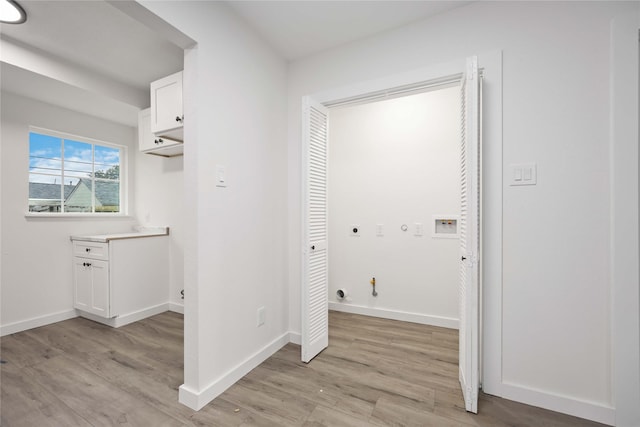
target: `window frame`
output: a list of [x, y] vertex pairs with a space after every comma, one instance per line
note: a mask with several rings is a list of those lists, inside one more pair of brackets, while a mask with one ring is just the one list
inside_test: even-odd
[[[128, 218], [128, 147], [124, 145], [79, 135], [33, 126], [29, 126], [28, 133], [27, 178], [26, 210], [25, 217], [39, 217], [54, 218], [73, 217], [78, 218], [83, 217], [96, 218]], [[30, 199], [28, 185], [29, 183], [31, 153], [30, 148], [30, 138], [32, 133], [35, 133], [63, 140], [62, 144], [61, 159], [61, 173], [64, 174], [64, 141], [69, 140], [82, 143], [90, 144], [92, 147], [92, 159], [91, 163], [93, 172], [91, 177], [92, 187], [91, 191], [92, 197], [91, 208], [92, 212], [64, 212], [63, 188], [61, 191], [61, 212], [36, 212], [30, 211], [29, 202]], [[119, 150], [120, 157], [119, 168], [119, 212], [95, 212], [95, 185], [96, 179], [94, 175], [95, 171], [95, 147], [98, 146]]]

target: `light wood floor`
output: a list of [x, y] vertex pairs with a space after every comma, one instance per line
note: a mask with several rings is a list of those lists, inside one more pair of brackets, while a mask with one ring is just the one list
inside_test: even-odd
[[1, 338], [1, 357], [6, 363], [0, 365], [1, 425], [6, 427], [83, 426], [440, 426], [595, 426], [599, 424], [481, 394], [478, 416], [465, 413], [457, 379], [457, 332], [452, 330], [335, 312], [330, 312], [330, 346], [308, 365], [300, 363], [300, 347], [290, 343], [200, 411], [195, 412], [177, 403], [177, 389], [182, 383], [183, 323], [181, 315], [169, 312], [114, 330], [81, 317]]

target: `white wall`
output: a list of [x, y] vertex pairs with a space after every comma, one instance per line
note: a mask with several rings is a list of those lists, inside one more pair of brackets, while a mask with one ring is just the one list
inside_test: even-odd
[[[142, 154], [138, 150], [136, 129], [13, 94], [2, 92], [2, 99], [2, 237], [2, 307], [0, 321], [3, 335], [75, 316], [71, 264], [71, 247], [69, 236], [73, 234], [98, 234], [130, 230], [135, 224], [170, 226], [170, 289], [166, 299], [174, 310], [182, 311], [180, 291], [183, 287], [183, 249], [182, 218], [184, 207], [183, 198], [182, 157], [168, 159]], [[29, 126], [36, 126], [128, 146], [129, 216], [124, 218], [39, 218], [25, 217], [28, 188], [28, 138]]]
[[[491, 331], [503, 337], [500, 372], [485, 372], [500, 386], [491, 392], [514, 399], [611, 423], [614, 419], [611, 369], [611, 287], [627, 286], [623, 294], [636, 295], [628, 285], [610, 281], [610, 171], [608, 162], [610, 145], [619, 143], [609, 136], [609, 75], [611, 19], [637, 14], [638, 3], [588, 2], [555, 3], [523, 2], [479, 2], [430, 19], [292, 63], [289, 70], [289, 271], [292, 331], [300, 330], [300, 103], [304, 95], [382, 77], [498, 49], [503, 50], [503, 167], [506, 174], [510, 163], [538, 162], [538, 186], [513, 188], [507, 184], [487, 191], [503, 192], [502, 331]], [[637, 325], [617, 333], [637, 335]], [[637, 68], [630, 55], [624, 66]]]
[[170, 280], [169, 299], [173, 311], [183, 311], [183, 302], [180, 293], [184, 285], [184, 224], [183, 220], [185, 208], [184, 197], [183, 156], [166, 158], [139, 152], [136, 146], [132, 160], [134, 164], [132, 182], [135, 192], [135, 197], [133, 203], [133, 212], [139, 224], [157, 226], [170, 226], [169, 242], [170, 254]]
[[[460, 87], [453, 87], [411, 96], [350, 107], [337, 108], [330, 110], [329, 190], [329, 302], [337, 302], [336, 291], [342, 287], [348, 291], [348, 299], [329, 306], [334, 309], [363, 312], [373, 315], [411, 320], [424, 323], [457, 328], [458, 315], [459, 239], [432, 237], [432, 215], [459, 216], [460, 204], [459, 177]], [[372, 296], [371, 276], [376, 278], [377, 297]], [[422, 223], [422, 236], [416, 236], [415, 223]], [[354, 224], [359, 225], [358, 237], [352, 236], [351, 229]], [[377, 236], [376, 224], [383, 224], [383, 236]], [[400, 230], [403, 223], [409, 227], [407, 231]]]
[[[1, 95], [1, 204], [2, 264], [0, 322], [3, 334], [32, 327], [75, 316], [73, 308], [73, 285], [70, 235], [87, 234], [97, 234], [129, 230], [135, 223], [134, 218], [27, 218], [29, 146], [29, 129], [30, 125], [128, 146], [131, 161], [135, 156], [135, 129], [4, 92]], [[132, 177], [132, 160], [127, 171]], [[129, 200], [135, 195], [131, 190]]]
[[[286, 64], [222, 2], [146, 2], [142, 5], [198, 43], [185, 54], [185, 145], [184, 168], [186, 210], [184, 219], [185, 287], [185, 382], [180, 391], [180, 400], [191, 407], [200, 408], [258, 363], [288, 341], [288, 296], [285, 272], [287, 150], [286, 145]], [[226, 168], [227, 188], [215, 188], [216, 164]], [[265, 306], [266, 324], [256, 327], [257, 309]]]

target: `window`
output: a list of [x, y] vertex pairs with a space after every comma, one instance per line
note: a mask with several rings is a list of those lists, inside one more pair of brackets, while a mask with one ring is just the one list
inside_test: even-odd
[[116, 145], [39, 129], [32, 129], [29, 135], [29, 213], [85, 213], [106, 214], [121, 213], [121, 201], [123, 192], [121, 184], [121, 172], [126, 148]]

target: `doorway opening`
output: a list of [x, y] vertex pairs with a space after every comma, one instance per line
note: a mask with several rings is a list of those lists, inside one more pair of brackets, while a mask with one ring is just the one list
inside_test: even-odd
[[[328, 346], [328, 237], [328, 187], [329, 111], [327, 107], [363, 102], [382, 97], [396, 97], [413, 92], [424, 92], [425, 88], [461, 84], [460, 192], [460, 220], [444, 218], [445, 226], [455, 223], [460, 230], [460, 262], [459, 301], [460, 325], [459, 377], [467, 411], [477, 412], [477, 402], [479, 378], [479, 289], [480, 285], [479, 262], [480, 243], [479, 232], [481, 224], [480, 211], [480, 118], [481, 94], [477, 57], [468, 58], [464, 73], [397, 87], [376, 92], [357, 92], [350, 97], [330, 99], [323, 105], [311, 97], [303, 97], [303, 191], [302, 328], [302, 360], [308, 362]], [[350, 224], [351, 236], [356, 238], [361, 229], [358, 225]], [[423, 234], [421, 223], [414, 223], [415, 235]], [[408, 224], [402, 224], [399, 229], [404, 232], [408, 231]], [[370, 282], [375, 286], [375, 277]]]
[[454, 84], [394, 98], [331, 108], [328, 165], [328, 199], [329, 251], [328, 288], [329, 308], [333, 310], [458, 329], [458, 321], [460, 174], [460, 84]]

